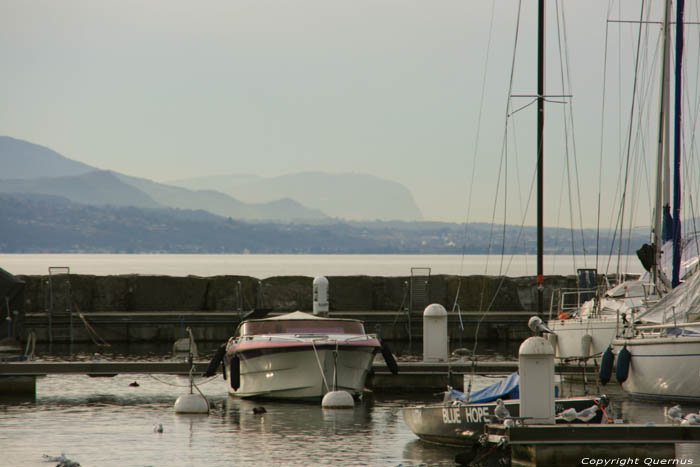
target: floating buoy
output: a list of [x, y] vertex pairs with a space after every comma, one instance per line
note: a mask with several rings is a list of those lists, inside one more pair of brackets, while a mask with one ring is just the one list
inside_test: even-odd
[[614, 360], [614, 355], [611, 347], [608, 347], [602, 356], [599, 377], [601, 384], [605, 385], [609, 382], [611, 378]]
[[198, 394], [186, 394], [178, 397], [174, 407], [176, 413], [187, 414], [209, 414], [209, 405], [206, 399], [202, 396]]
[[352, 396], [348, 392], [344, 391], [330, 391], [323, 397], [322, 402], [322, 408], [330, 408], [345, 409], [354, 407], [354, 400]]
[[631, 357], [631, 353], [627, 350], [625, 345], [618, 353], [616, 368], [616, 378], [620, 384], [624, 383], [628, 377], [629, 373], [629, 369]]

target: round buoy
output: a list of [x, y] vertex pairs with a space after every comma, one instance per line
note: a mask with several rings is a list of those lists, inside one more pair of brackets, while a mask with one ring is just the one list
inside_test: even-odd
[[322, 402], [322, 408], [337, 408], [341, 409], [352, 408], [354, 407], [354, 399], [348, 392], [344, 391], [330, 391], [323, 397]]
[[197, 414], [209, 414], [209, 405], [206, 399], [202, 396], [198, 394], [186, 394], [177, 398], [174, 408], [176, 413]]

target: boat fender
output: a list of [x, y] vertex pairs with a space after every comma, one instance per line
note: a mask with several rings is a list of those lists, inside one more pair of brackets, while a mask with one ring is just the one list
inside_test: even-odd
[[239, 358], [235, 355], [231, 357], [229, 366], [230, 370], [230, 385], [234, 390], [238, 390], [240, 387], [240, 362]]
[[558, 338], [557, 334], [553, 333], [545, 334], [548, 341], [554, 350], [556, 356], [557, 352]]
[[601, 384], [605, 385], [609, 382], [611, 378], [614, 361], [614, 355], [610, 346], [609, 346], [603, 354], [601, 360], [601, 364], [600, 368], [599, 377]]
[[590, 351], [592, 343], [592, 337], [590, 334], [586, 334], [582, 336], [581, 341], [581, 357], [586, 358], [590, 357], [591, 353]]
[[387, 343], [380, 339], [381, 351], [382, 355], [386, 363], [388, 368], [392, 374], [397, 375], [399, 371], [398, 365]]
[[218, 366], [222, 363], [225, 355], [226, 349], [225, 345], [221, 345], [217, 350], [215, 354], [211, 360], [208, 366], [204, 375], [206, 377], [210, 377], [215, 375], [217, 371]]
[[627, 350], [625, 345], [618, 353], [616, 368], [616, 378], [620, 384], [624, 383], [628, 377], [629, 373], [629, 369], [631, 357], [631, 353]]

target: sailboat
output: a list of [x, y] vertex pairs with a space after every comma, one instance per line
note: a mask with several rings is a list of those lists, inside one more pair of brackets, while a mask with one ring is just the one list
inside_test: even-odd
[[[684, 33], [683, 18], [685, 1], [681, 0], [676, 5], [676, 32], [674, 156], [673, 263], [671, 284], [673, 289], [657, 303], [638, 315], [633, 323], [625, 327], [621, 335], [612, 341], [612, 354], [616, 355], [616, 376], [625, 391], [634, 396], [645, 398], [700, 401], [700, 292], [700, 274], [695, 273], [684, 282], [680, 281], [681, 255], [680, 205], [681, 201], [680, 175], [681, 157], [681, 79]], [[669, 24], [668, 13], [664, 24]], [[670, 4], [668, 0], [667, 13]]]
[[[442, 402], [402, 407], [404, 420], [414, 434], [424, 441], [453, 446], [475, 446], [483, 434], [484, 424], [493, 421], [500, 421], [505, 423], [507, 418], [517, 419], [520, 411], [519, 390], [518, 384], [519, 374], [515, 373], [484, 389], [465, 394], [450, 388], [446, 391]], [[538, 312], [542, 314], [544, 306], [543, 288], [544, 276], [543, 270], [544, 234], [543, 220], [544, 182], [543, 159], [544, 107], [545, 98], [544, 81], [544, 1], [539, 1], [538, 37], [537, 110], [537, 187], [537, 282]], [[555, 411], [558, 415], [556, 419], [556, 423], [601, 423], [608, 402], [605, 396], [596, 397], [582, 396], [555, 399]], [[595, 415], [577, 418], [582, 413]]]
[[[563, 361], [586, 361], [592, 359], [600, 363], [604, 353], [614, 339], [622, 334], [624, 328], [632, 323], [660, 324], [664, 321], [655, 321], [658, 313], [644, 313], [654, 306], [677, 284], [692, 277], [697, 268], [700, 259], [697, 238], [686, 238], [681, 247], [680, 237], [672, 243], [671, 235], [662, 231], [669, 230], [672, 222], [667, 194], [670, 176], [666, 175], [665, 162], [668, 163], [668, 131], [670, 40], [670, 25], [669, 14], [672, 2], [666, 0], [663, 28], [663, 53], [659, 121], [659, 133], [657, 155], [657, 176], [655, 214], [652, 245], [644, 245], [637, 253], [647, 272], [638, 279], [624, 281], [614, 286], [593, 291], [595, 297], [581, 304], [580, 296], [591, 291], [574, 290], [561, 292], [556, 309], [551, 310], [547, 326], [555, 333], [553, 340], [557, 357]], [[567, 302], [577, 304], [567, 309]], [[676, 126], [681, 115], [677, 111]], [[675, 276], [673, 283], [666, 277]], [[676, 218], [681, 215], [678, 207]], [[681, 62], [676, 62], [679, 71]], [[678, 152], [680, 142], [676, 142]], [[659, 249], [653, 245], [662, 245]], [[677, 174], [676, 181], [681, 177]]]

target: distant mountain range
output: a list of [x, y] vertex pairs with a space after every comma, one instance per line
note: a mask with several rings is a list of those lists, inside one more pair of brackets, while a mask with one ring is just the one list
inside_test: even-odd
[[[536, 231], [534, 227], [501, 226], [495, 229], [489, 224], [459, 224], [401, 220], [421, 217], [410, 194], [400, 185], [365, 175], [305, 173], [267, 179], [246, 175], [202, 178], [176, 182], [181, 186], [168, 185], [95, 168], [69, 159], [47, 148], [6, 137], [0, 137], [0, 253], [60, 252], [267, 253], [486, 254], [511, 253], [534, 254], [536, 250]], [[570, 229], [545, 229], [546, 254], [584, 253], [579, 238], [584, 240], [590, 254], [598, 241], [603, 250], [614, 251], [619, 246], [613, 233], [584, 230], [575, 234], [577, 245], [571, 246], [572, 237]], [[638, 229], [621, 249], [626, 253], [634, 252], [648, 237], [648, 229]], [[379, 219], [395, 215], [399, 220], [343, 220], [362, 217], [362, 212]], [[261, 202], [244, 201], [231, 194]], [[391, 196], [401, 201], [392, 203]]]
[[394, 220], [415, 221], [422, 220], [422, 215], [411, 194], [403, 185], [365, 174], [353, 173], [340, 174], [316, 172], [303, 172], [275, 177], [265, 178], [254, 175], [235, 174], [193, 178], [169, 181], [170, 184], [194, 190], [213, 189], [246, 202], [255, 203], [268, 202], [285, 197], [289, 197], [308, 207], [317, 209], [332, 217], [348, 220]]
[[[531, 226], [521, 231], [518, 227], [508, 226], [503, 241], [503, 227], [493, 229], [487, 224], [470, 224], [466, 238], [464, 225], [432, 222], [342, 222], [330, 220], [317, 225], [302, 223], [243, 222], [211, 214], [207, 211], [166, 208], [138, 208], [130, 206], [94, 206], [73, 202], [65, 198], [41, 194], [17, 195], [0, 194], [0, 252], [7, 253], [299, 253], [354, 254], [480, 254], [521, 253], [534, 254], [536, 250], [536, 230]], [[546, 229], [547, 254], [572, 254], [569, 229]], [[590, 249], [596, 240], [596, 232], [587, 230], [582, 232]], [[645, 239], [640, 231], [632, 240], [632, 253]], [[610, 244], [613, 237], [609, 234], [601, 236], [601, 244]], [[578, 246], [574, 252], [583, 253]]]
[[10, 194], [41, 194], [65, 198], [73, 202], [97, 206], [129, 206], [147, 208], [203, 209], [217, 215], [239, 220], [292, 222], [321, 221], [330, 217], [341, 219], [375, 219], [420, 220], [421, 215], [409, 191], [397, 183], [362, 174], [338, 174], [304, 173], [269, 179], [247, 176], [204, 177], [170, 185], [99, 169], [70, 159], [48, 148], [5, 136], [0, 136], [0, 192]]

